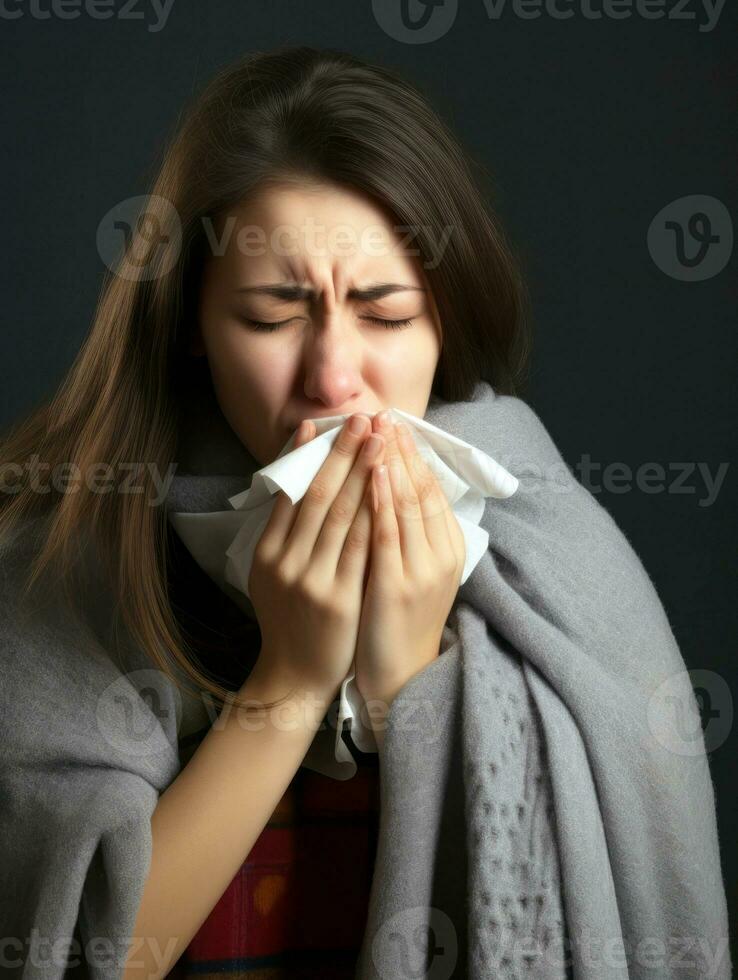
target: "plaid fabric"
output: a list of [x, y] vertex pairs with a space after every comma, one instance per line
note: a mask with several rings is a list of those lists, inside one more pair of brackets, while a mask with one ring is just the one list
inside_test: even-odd
[[[300, 767], [239, 871], [169, 974], [173, 980], [195, 977], [205, 980], [210, 976], [256, 980], [308, 980], [352, 980], [364, 930], [376, 848], [379, 813], [379, 776], [377, 755], [360, 753], [345, 730], [341, 736], [357, 761], [358, 771], [352, 779], [340, 781]], [[176, 534], [172, 531], [169, 566], [170, 602], [199, 662], [233, 690], [242, 684], [259, 648], [258, 628], [198, 567]], [[180, 741], [180, 755], [188, 760], [207, 731], [207, 727]]]
[[317, 978], [335, 980], [352, 978], [363, 934], [376, 847], [378, 812], [378, 771], [376, 763], [360, 762], [355, 777], [341, 782], [304, 768], [300, 768], [244, 863], [169, 975], [176, 978], [223, 976], [269, 980], [288, 978]]

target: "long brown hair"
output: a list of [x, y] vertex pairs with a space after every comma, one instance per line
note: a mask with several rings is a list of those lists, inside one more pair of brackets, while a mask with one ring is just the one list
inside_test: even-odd
[[241, 702], [197, 667], [167, 598], [167, 508], [151, 504], [154, 488], [149, 469], [164, 473], [176, 458], [180, 375], [195, 315], [201, 268], [209, 246], [205, 218], [214, 224], [268, 184], [319, 183], [363, 191], [411, 233], [443, 326], [442, 347], [432, 391], [446, 401], [468, 401], [478, 380], [487, 380], [497, 393], [519, 395], [526, 376], [530, 345], [529, 300], [517, 259], [492, 208], [492, 179], [483, 165], [463, 153], [453, 135], [416, 89], [394, 72], [336, 51], [300, 46], [250, 54], [217, 75], [188, 110], [166, 148], [142, 215], [132, 228], [119, 264], [106, 274], [89, 334], [57, 391], [5, 435], [0, 446], [0, 474], [16, 473], [35, 453], [47, 467], [75, 463], [83, 474], [103, 460], [112, 467], [124, 460], [141, 463], [144, 493], [95, 493], [85, 482], [74, 494], [56, 490], [42, 494], [22, 481], [0, 495], [0, 535], [44, 513], [50, 521], [37, 557], [30, 567], [25, 595], [50, 571], [74, 603], [74, 575], [83, 528], [92, 529], [116, 598], [116, 612], [152, 661], [177, 684], [170, 658], [199, 686], [220, 701]]

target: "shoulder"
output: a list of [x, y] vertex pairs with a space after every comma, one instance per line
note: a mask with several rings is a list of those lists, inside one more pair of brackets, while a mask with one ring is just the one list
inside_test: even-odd
[[41, 765], [72, 759], [91, 764], [147, 769], [156, 757], [171, 765], [177, 722], [181, 709], [176, 685], [135, 646], [123, 629], [114, 644], [114, 601], [98, 572], [94, 550], [83, 548], [82, 581], [92, 590], [81, 596], [78, 610], [68, 607], [61, 589], [46, 586], [26, 596], [24, 591], [30, 564], [37, 554], [48, 528], [44, 522], [28, 521], [2, 540], [0, 562], [0, 733], [8, 758]]
[[532, 406], [520, 397], [497, 394], [488, 383], [480, 380], [468, 402], [441, 403], [434, 410], [434, 425], [447, 423], [450, 431], [487, 454], [516, 477], [520, 483], [511, 497], [501, 500], [487, 498], [480, 524], [490, 535], [490, 547], [507, 555], [517, 565], [524, 564], [527, 556], [535, 560], [535, 574], [540, 576], [548, 568], [552, 581], [565, 582], [581, 596], [593, 587], [601, 596], [627, 593], [635, 605], [650, 597], [652, 611], [660, 619], [660, 606], [653, 583], [633, 545], [607, 509], [579, 479], [563, 457], [546, 424]]
[[433, 424], [481, 450], [514, 473], [516, 469], [527, 470], [542, 479], [560, 480], [562, 467], [566, 467], [560, 452], [546, 425], [529, 403], [517, 396], [497, 394], [487, 381], [478, 381], [469, 400], [456, 402], [431, 401], [427, 415]]

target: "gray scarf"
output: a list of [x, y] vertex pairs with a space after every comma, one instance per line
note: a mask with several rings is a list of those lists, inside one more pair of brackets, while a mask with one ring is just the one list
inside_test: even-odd
[[[517, 493], [505, 500], [488, 499], [481, 525], [490, 533], [489, 550], [457, 595], [438, 659], [408, 682], [392, 704], [380, 760], [381, 813], [376, 862], [357, 980], [415, 977], [525, 978], [727, 978], [730, 974], [726, 905], [717, 835], [713, 787], [701, 732], [686, 740], [682, 717], [699, 712], [688, 675], [657, 591], [632, 547], [607, 512], [571, 474], [541, 421], [527, 404], [479, 382], [469, 402], [430, 401], [425, 419], [485, 451], [521, 480]], [[130, 644], [123, 660], [112, 654], [108, 630], [110, 602], [90, 575], [89, 616], [84, 622], [51, 603], [29, 621], [18, 618], [14, 591], [33, 544], [22, 536], [3, 554], [0, 635], [2, 677], [0, 791], [1, 936], [71, 938], [76, 920], [82, 942], [106, 936], [115, 955], [90, 967], [93, 978], [119, 978], [151, 856], [150, 818], [159, 795], [180, 771], [176, 736], [182, 708], [174, 685]], [[193, 403], [166, 506], [172, 510], [222, 510], [258, 466], [214, 409]], [[64, 967], [28, 956], [23, 945], [6, 949], [13, 976], [62, 979]]]

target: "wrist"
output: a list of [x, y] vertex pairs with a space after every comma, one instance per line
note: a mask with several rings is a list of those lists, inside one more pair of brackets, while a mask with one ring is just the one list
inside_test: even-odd
[[414, 677], [422, 672], [440, 656], [440, 641], [431, 647], [431, 652], [424, 656], [414, 655], [411, 663], [396, 663], [389, 667], [385, 666], [380, 670], [367, 669], [363, 659], [358, 660], [355, 673], [355, 685], [365, 702], [372, 700], [386, 705], [386, 712], [402, 688]]
[[279, 664], [273, 659], [260, 655], [238, 694], [267, 704], [276, 701], [302, 701], [309, 699], [321, 705], [327, 710], [335, 696], [340, 685], [331, 686], [326, 683], [319, 684], [299, 675]]
[[247, 678], [238, 690], [232, 694], [232, 700], [224, 703], [220, 716], [220, 727], [257, 730], [265, 725], [272, 726], [286, 738], [290, 732], [301, 739], [306, 731], [315, 732], [320, 728], [330, 707], [332, 697], [323, 689], [302, 683], [292, 675], [276, 670], [271, 664], [256, 662]]
[[385, 675], [380, 679], [373, 681], [356, 676], [356, 687], [365, 703], [373, 705], [370, 714], [373, 724], [375, 719], [381, 725], [389, 712], [392, 703], [402, 688], [413, 675], [406, 673], [402, 674], [396, 674], [391, 678]]
[[396, 692], [389, 695], [385, 688], [381, 691], [365, 691], [358, 689], [364, 703], [360, 708], [361, 723], [372, 731], [379, 752], [381, 753], [388, 725], [387, 721]]
[[[276, 671], [272, 665], [257, 660], [249, 675], [238, 690], [229, 693], [207, 737], [225, 744], [234, 740], [238, 743], [245, 739], [272, 737], [282, 743], [287, 751], [299, 744], [303, 755], [316, 733], [322, 728], [332, 700], [324, 688], [303, 684], [293, 675]], [[257, 732], [268, 732], [271, 736], [256, 736]]]

